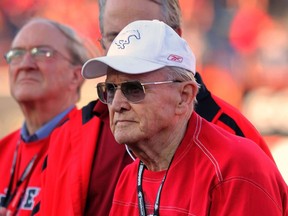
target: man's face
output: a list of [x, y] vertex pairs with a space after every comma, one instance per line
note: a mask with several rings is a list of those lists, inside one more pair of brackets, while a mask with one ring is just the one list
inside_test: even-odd
[[[156, 85], [149, 85], [145, 86], [145, 96], [142, 101], [135, 103], [128, 100], [123, 94], [120, 89], [117, 89], [112, 103], [108, 105], [110, 116], [110, 127], [115, 138], [118, 143], [132, 144], [137, 143], [151, 139], [160, 134], [170, 133], [172, 127], [174, 127], [177, 106], [181, 97], [180, 89], [181, 85], [180, 83], [168, 83], [170, 84]], [[167, 75], [165, 75], [167, 69], [161, 69], [155, 72], [138, 75], [130, 75], [118, 72], [110, 68], [107, 74], [107, 78], [106, 82], [111, 82], [117, 84], [127, 81], [133, 81], [137, 80], [143, 83], [144, 82], [167, 81]]]
[[124, 27], [130, 23], [137, 20], [150, 20], [157, 19], [163, 21], [162, 18], [161, 6], [158, 4], [150, 0], [107, 0], [103, 20], [104, 18], [103, 27], [104, 31], [102, 37], [103, 43], [106, 48], [105, 52], [107, 52], [113, 40]]
[[67, 96], [71, 81], [73, 78], [73, 73], [70, 71], [74, 69], [69, 61], [70, 57], [66, 47], [67, 43], [67, 39], [53, 26], [42, 21], [37, 21], [30, 23], [23, 28], [15, 38], [11, 47], [13, 49], [20, 49], [31, 50], [31, 48], [42, 46], [48, 47], [53, 50], [56, 50], [56, 54], [51, 57], [41, 59], [41, 61], [27, 52], [19, 62], [9, 65], [10, 90], [13, 97], [19, 102], [23, 102], [48, 101], [52, 99], [60, 101]]

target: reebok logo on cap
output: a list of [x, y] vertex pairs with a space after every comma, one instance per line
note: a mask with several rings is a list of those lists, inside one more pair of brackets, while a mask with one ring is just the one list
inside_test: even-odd
[[172, 54], [170, 55], [169, 55], [167, 59], [170, 61], [172, 61], [181, 63], [183, 61], [183, 57], [176, 55]]

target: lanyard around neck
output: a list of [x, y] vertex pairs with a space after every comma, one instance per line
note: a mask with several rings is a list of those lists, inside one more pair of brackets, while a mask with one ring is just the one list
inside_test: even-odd
[[[138, 200], [138, 204], [140, 216], [146, 216], [146, 212], [144, 195], [142, 186], [142, 182], [145, 165], [144, 164], [141, 160], [138, 168], [137, 185]], [[160, 198], [163, 186], [166, 179], [167, 174], [169, 169], [172, 162], [172, 159], [165, 174], [158, 189], [154, 206], [154, 211], [153, 216], [159, 216], [159, 210]]]
[[21, 190], [21, 192], [18, 191], [20, 186], [26, 181], [28, 180], [35, 166], [36, 159], [38, 158], [38, 154], [34, 155], [25, 168], [19, 179], [17, 181], [15, 189], [14, 189], [12, 193], [13, 184], [15, 176], [16, 165], [19, 151], [20, 140], [19, 140], [16, 145], [16, 147], [13, 158], [9, 183], [6, 195], [4, 201], [1, 205], [2, 206], [6, 208], [7, 208], [14, 198], [15, 197], [17, 197], [17, 203], [14, 204], [13, 207], [17, 208], [19, 204], [18, 202], [20, 202], [24, 193], [24, 190]]

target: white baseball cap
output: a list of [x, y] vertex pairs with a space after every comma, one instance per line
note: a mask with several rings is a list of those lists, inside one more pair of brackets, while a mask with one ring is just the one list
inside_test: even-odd
[[96, 58], [88, 60], [83, 66], [82, 71], [82, 76], [87, 79], [100, 77], [106, 75], [108, 67], [110, 67], [120, 72], [131, 74], [140, 74], [149, 72], [168, 66], [176, 66], [187, 70], [194, 74], [196, 70], [196, 62], [195, 57], [187, 42], [183, 39], [169, 26], [163, 22], [156, 20], [151, 21], [145, 20], [135, 21], [127, 25], [117, 36], [112, 43], [106, 56]]

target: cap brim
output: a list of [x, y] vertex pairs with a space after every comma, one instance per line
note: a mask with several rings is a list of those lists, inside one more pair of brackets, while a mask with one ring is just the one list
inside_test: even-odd
[[94, 58], [96, 59], [91, 59], [84, 64], [82, 70], [82, 76], [87, 79], [90, 79], [100, 77], [106, 75], [108, 67], [110, 67], [120, 72], [126, 73], [129, 74], [140, 74], [149, 72], [165, 67], [165, 65], [163, 64], [155, 63], [148, 60], [138, 58], [134, 57], [124, 56], [103, 56], [105, 57]]

